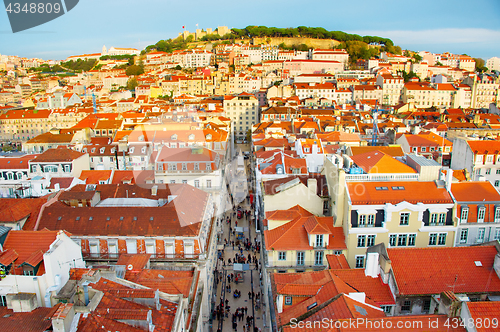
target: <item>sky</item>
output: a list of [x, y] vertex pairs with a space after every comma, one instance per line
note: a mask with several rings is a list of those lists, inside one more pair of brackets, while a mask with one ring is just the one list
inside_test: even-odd
[[163, 39], [176, 38], [184, 25], [186, 30], [193, 31], [198, 27], [203, 29], [224, 26], [231, 28], [243, 28], [250, 25], [260, 25], [279, 28], [306, 26], [366, 35], [373, 35], [392, 39], [394, 44], [413, 51], [427, 51], [435, 53], [449, 52], [487, 59], [494, 56], [500, 57], [500, 0], [421, 0], [417, 1], [395, 0], [358, 0], [354, 1], [334, 0], [255, 0], [251, 1], [231, 0], [186, 0], [182, 1], [160, 0], [80, 0], [76, 7], [62, 16], [44, 24], [24, 31], [13, 33], [6, 12], [0, 11], [0, 54], [13, 55], [30, 58], [35, 57], [47, 60], [64, 60], [67, 56], [101, 52], [102, 47], [128, 47], [142, 49]]

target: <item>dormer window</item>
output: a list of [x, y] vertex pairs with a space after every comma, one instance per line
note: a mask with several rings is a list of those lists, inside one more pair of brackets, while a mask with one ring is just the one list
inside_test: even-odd
[[212, 135], [210, 134], [208, 134], [205, 136], [206, 140], [211, 140], [212, 139]]
[[134, 153], [134, 147], [130, 147], [129, 149], [129, 153]]
[[305, 147], [304, 150], [305, 153], [309, 153], [310, 151], [311, 150], [307, 147]]
[[478, 213], [478, 223], [480, 223], [484, 222], [485, 216], [485, 210], [486, 210], [484, 206], [480, 207], [479, 206]]
[[177, 134], [173, 134], [171, 137], [171, 140], [177, 140]]
[[91, 153], [95, 153], [96, 149], [94, 148], [92, 148], [91, 151]]
[[194, 134], [190, 134], [188, 137], [188, 140], [194, 140], [195, 139], [195, 135]]
[[146, 147], [142, 147], [141, 149], [141, 153], [144, 154], [146, 153]]
[[142, 135], [138, 137], [138, 141], [144, 141], [145, 137], [144, 139], [144, 135]]
[[105, 149], [103, 146], [100, 150], [100, 152], [102, 155], [105, 151]]
[[500, 207], [498, 206], [496, 207], [495, 208], [494, 222], [500, 222]]
[[115, 153], [116, 149], [114, 148], [112, 148], [111, 151], [111, 153]]
[[316, 247], [323, 247], [324, 245], [323, 238], [323, 234], [317, 234], [316, 237]]

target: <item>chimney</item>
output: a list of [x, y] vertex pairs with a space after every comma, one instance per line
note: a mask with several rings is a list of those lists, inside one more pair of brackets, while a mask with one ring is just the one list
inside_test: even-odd
[[446, 174], [446, 187], [447, 191], [451, 191], [451, 187], [453, 176], [453, 172], [450, 168]]
[[353, 293], [349, 293], [348, 296], [357, 301], [361, 303], [365, 303], [366, 295], [364, 292], [357, 292]]
[[367, 254], [365, 272], [365, 276], [370, 276], [373, 278], [379, 277], [378, 276], [380, 272], [379, 257], [379, 253], [377, 252], [368, 252]]
[[309, 190], [315, 194], [316, 194], [317, 190], [317, 179], [313, 178], [309, 178], [307, 181], [307, 186]]
[[52, 326], [54, 332], [68, 332], [71, 330], [71, 326], [73, 319], [75, 315], [75, 311], [72, 303], [64, 303], [66, 304], [61, 304], [55, 313], [52, 317]]

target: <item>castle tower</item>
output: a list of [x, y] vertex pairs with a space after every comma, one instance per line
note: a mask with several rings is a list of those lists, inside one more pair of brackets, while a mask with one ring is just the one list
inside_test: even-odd
[[102, 48], [101, 56], [108, 55], [108, 52], [106, 47], [105, 46], [104, 44]]

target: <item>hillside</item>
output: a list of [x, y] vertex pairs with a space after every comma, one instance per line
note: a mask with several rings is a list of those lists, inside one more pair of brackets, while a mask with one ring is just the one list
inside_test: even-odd
[[320, 27], [308, 27], [300, 26], [296, 28], [280, 28], [260, 26], [249, 26], [243, 29], [234, 28], [228, 33], [223, 36], [216, 34], [209, 34], [202, 37], [198, 40], [194, 40], [193, 36], [190, 36], [185, 39], [181, 36], [175, 39], [161, 40], [154, 45], [150, 45], [144, 50], [147, 52], [154, 50], [167, 52], [199, 46], [201, 44], [210, 44], [214, 45], [222, 43], [246, 43], [255, 45], [264, 44], [276, 46], [285, 49], [307, 50], [309, 48], [336, 49], [346, 49], [350, 56], [350, 60], [353, 65], [359, 59], [367, 59], [373, 56], [377, 56], [381, 51], [385, 51], [397, 54], [401, 54], [401, 48], [394, 45], [391, 39], [375, 36], [362, 36], [354, 34], [350, 34], [340, 31], [329, 31]]

